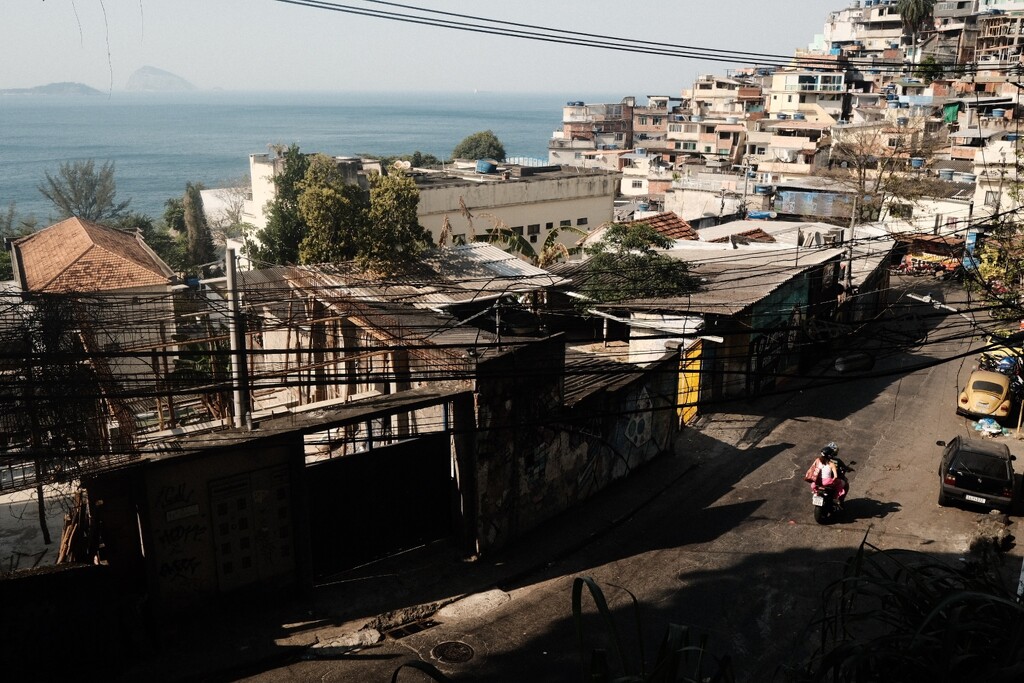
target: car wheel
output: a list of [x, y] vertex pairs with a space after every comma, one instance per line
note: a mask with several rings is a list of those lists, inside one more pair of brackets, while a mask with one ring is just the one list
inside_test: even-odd
[[949, 498], [947, 494], [940, 488], [937, 501], [939, 506], [943, 506], [944, 507], [949, 505]]

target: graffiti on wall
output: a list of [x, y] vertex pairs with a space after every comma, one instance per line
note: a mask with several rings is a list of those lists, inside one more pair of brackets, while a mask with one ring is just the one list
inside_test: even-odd
[[155, 496], [157, 512], [154, 527], [154, 537], [159, 547], [160, 562], [158, 572], [161, 579], [177, 586], [176, 590], [198, 590], [197, 576], [202, 568], [201, 549], [206, 541], [209, 529], [200, 517], [200, 510], [194, 487], [184, 482], [178, 484], [162, 485]]

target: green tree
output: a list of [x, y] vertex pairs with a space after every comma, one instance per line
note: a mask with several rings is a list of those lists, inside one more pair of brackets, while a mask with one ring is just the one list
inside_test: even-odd
[[[182, 236], [176, 236], [164, 225], [156, 225], [151, 217], [146, 214], [135, 212], [129, 212], [109, 225], [122, 231], [139, 231], [144, 241], [172, 270], [179, 271], [184, 270], [184, 240]], [[180, 200], [176, 201], [180, 205]]]
[[203, 188], [201, 184], [188, 182], [186, 186], [183, 202], [184, 219], [186, 230], [186, 261], [191, 268], [214, 261], [217, 257], [210, 228], [206, 219], [201, 192]]
[[275, 197], [267, 207], [268, 218], [266, 227], [257, 234], [258, 243], [253, 250], [254, 256], [263, 261], [279, 264], [299, 263], [299, 247], [306, 235], [306, 227], [300, 214], [298, 199], [302, 190], [300, 185], [304, 178], [310, 162], [308, 156], [301, 153], [298, 146], [293, 144], [286, 149], [279, 146], [274, 149], [277, 155], [276, 163], [280, 164], [281, 170], [274, 175]]
[[[34, 219], [18, 220], [15, 202], [10, 202], [6, 210], [0, 214], [0, 247], [6, 247], [2, 242], [8, 239], [16, 239], [30, 234], [35, 230], [36, 226]], [[13, 278], [13, 268], [10, 253], [6, 248], [1, 248], [0, 253], [0, 280], [9, 280]]]
[[473, 159], [491, 159], [502, 162], [506, 156], [504, 146], [492, 131], [487, 130], [472, 134], [461, 141], [454, 149], [452, 153], [452, 158]]
[[935, 80], [942, 78], [945, 72], [943, 66], [938, 63], [934, 56], [929, 56], [922, 60], [914, 72], [915, 77], [924, 80], [926, 84], [930, 84]]
[[107, 162], [97, 172], [93, 159], [83, 161], [67, 162], [60, 165], [56, 175], [45, 173], [45, 182], [37, 187], [41, 194], [53, 203], [62, 218], [76, 217], [87, 220], [99, 222], [119, 217], [127, 208], [131, 200], [116, 202], [116, 183], [114, 177], [114, 162]]
[[367, 227], [358, 243], [358, 259], [363, 266], [374, 271], [387, 274], [400, 270], [402, 266], [416, 261], [432, 244], [429, 232], [418, 223], [419, 190], [411, 178], [400, 172], [393, 172], [387, 176], [375, 175], [371, 177], [370, 202]]
[[634, 224], [610, 224], [601, 240], [585, 250], [589, 254], [581, 286], [582, 293], [591, 299], [601, 302], [616, 302], [637, 299], [678, 296], [695, 290], [698, 282], [689, 274], [688, 265], [683, 261], [669, 257], [659, 251], [671, 247], [672, 241], [644, 223]]
[[302, 263], [327, 263], [351, 260], [357, 257], [359, 243], [363, 235], [369, 204], [366, 192], [357, 185], [346, 183], [334, 160], [325, 155], [317, 154], [310, 159], [305, 176], [297, 185], [300, 191], [297, 198], [300, 219], [305, 229], [305, 234], [298, 247], [298, 260]]

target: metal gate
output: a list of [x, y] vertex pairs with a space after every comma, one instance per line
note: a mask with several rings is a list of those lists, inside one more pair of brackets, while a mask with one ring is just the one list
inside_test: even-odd
[[281, 465], [210, 482], [211, 517], [219, 588], [223, 592], [277, 577], [291, 575], [294, 567], [294, 552], [290, 498], [290, 486], [287, 466]]
[[305, 468], [310, 515], [312, 567], [315, 580], [453, 535], [453, 501], [455, 493], [450, 436], [444, 432], [418, 437], [391, 445], [311, 464]]

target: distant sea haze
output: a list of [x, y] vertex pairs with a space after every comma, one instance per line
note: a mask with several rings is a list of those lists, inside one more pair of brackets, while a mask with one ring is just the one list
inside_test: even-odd
[[492, 130], [503, 143], [508, 155], [547, 159], [547, 140], [561, 125], [562, 108], [567, 101], [617, 102], [631, 93], [609, 96], [568, 93], [563, 97], [555, 95], [478, 93], [191, 93], [177, 94], [118, 93], [101, 97], [74, 97], [15, 95], [0, 96], [0, 210], [14, 200], [18, 217], [34, 216], [45, 226], [55, 219], [52, 205], [37, 191], [47, 172], [55, 174], [61, 162], [94, 159], [97, 166], [114, 161], [118, 200], [131, 199], [130, 209], [160, 218], [167, 198], [182, 196], [186, 182], [200, 182], [208, 188], [227, 186], [248, 177], [248, 155], [267, 152], [270, 144], [298, 144], [302, 151], [341, 156], [365, 153], [383, 156], [420, 152], [446, 159], [461, 139], [480, 130]]

